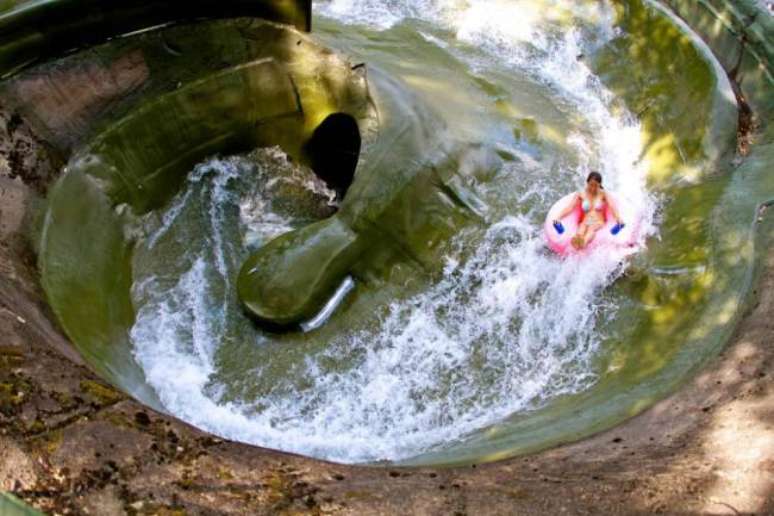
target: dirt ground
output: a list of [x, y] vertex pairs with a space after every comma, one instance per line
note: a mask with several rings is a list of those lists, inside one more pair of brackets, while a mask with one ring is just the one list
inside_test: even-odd
[[30, 222], [27, 214], [57, 170], [18, 119], [0, 115], [0, 491], [8, 491], [46, 512], [63, 514], [399, 514], [477, 515], [482, 514], [774, 514], [774, 219], [774, 209], [760, 212], [761, 245], [767, 248], [753, 300], [726, 350], [679, 392], [618, 427], [578, 443], [498, 463], [460, 468], [368, 468], [337, 465], [220, 440], [167, 416], [151, 411], [101, 381], [87, 368], [52, 321], [36, 278], [33, 253], [23, 236]]

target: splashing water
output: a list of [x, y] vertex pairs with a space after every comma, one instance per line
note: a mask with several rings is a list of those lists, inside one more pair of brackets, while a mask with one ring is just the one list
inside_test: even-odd
[[[133, 296], [139, 313], [132, 334], [135, 356], [167, 409], [182, 419], [227, 438], [344, 462], [405, 459], [461, 439], [518, 412], [542, 407], [558, 397], [587, 390], [598, 378], [594, 365], [604, 338], [599, 322], [614, 318], [618, 307], [601, 293], [622, 273], [624, 253], [597, 253], [564, 261], [546, 253], [541, 234], [542, 218], [558, 195], [556, 177], [539, 162], [506, 163], [493, 183], [480, 185], [479, 194], [494, 207], [495, 221], [477, 235], [461, 234], [450, 247], [441, 279], [417, 295], [390, 303], [360, 327], [327, 334], [323, 345], [272, 351], [269, 337], [257, 334], [242, 315], [235, 297], [233, 279], [247, 247], [256, 247], [275, 236], [319, 218], [322, 208], [304, 210], [298, 206], [327, 206], [329, 194], [303, 170], [285, 162], [278, 150], [261, 151], [248, 158], [214, 159], [192, 171], [188, 184], [160, 219], [149, 216], [136, 254]], [[576, 159], [559, 172], [567, 191], [577, 186], [589, 166], [601, 170], [607, 186], [643, 214], [643, 236], [651, 233], [654, 204], [644, 186], [646, 165], [640, 162], [640, 127], [598, 81], [581, 57], [615, 36], [610, 6], [597, 2], [555, 2], [546, 10], [542, 2], [335, 0], [319, 6], [319, 14], [346, 24], [357, 23], [381, 32], [416, 18], [435, 27], [430, 40], [468, 64], [472, 74], [485, 76], [496, 68], [528, 76], [543, 85], [557, 104], [583, 121], [565, 138]], [[230, 366], [228, 348], [244, 365], [238, 382], [222, 371]], [[306, 196], [304, 203], [282, 201]]]

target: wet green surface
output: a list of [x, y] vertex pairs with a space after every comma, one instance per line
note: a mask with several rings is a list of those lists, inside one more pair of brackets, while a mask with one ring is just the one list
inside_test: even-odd
[[5, 516], [36, 516], [44, 514], [30, 507], [9, 493], [0, 493], [0, 515]]

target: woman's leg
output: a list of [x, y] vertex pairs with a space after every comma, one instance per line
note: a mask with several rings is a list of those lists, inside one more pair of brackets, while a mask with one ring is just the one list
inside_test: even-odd
[[584, 237], [582, 247], [588, 246], [593, 240], [596, 234], [604, 225], [603, 223], [598, 223], [590, 226], [586, 226], [586, 230], [584, 233]]
[[579, 249], [583, 247], [586, 236], [588, 229], [588, 225], [581, 223], [575, 236], [572, 238], [571, 243], [575, 249]]

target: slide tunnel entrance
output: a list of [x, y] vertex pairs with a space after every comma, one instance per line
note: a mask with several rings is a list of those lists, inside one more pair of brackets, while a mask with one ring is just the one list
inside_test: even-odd
[[306, 147], [306, 151], [309, 157], [312, 169], [328, 186], [335, 191], [339, 200], [343, 199], [354, 178], [359, 158], [361, 146], [361, 138], [357, 122], [352, 116], [345, 113], [335, 113], [326, 117], [324, 121], [316, 128]]

